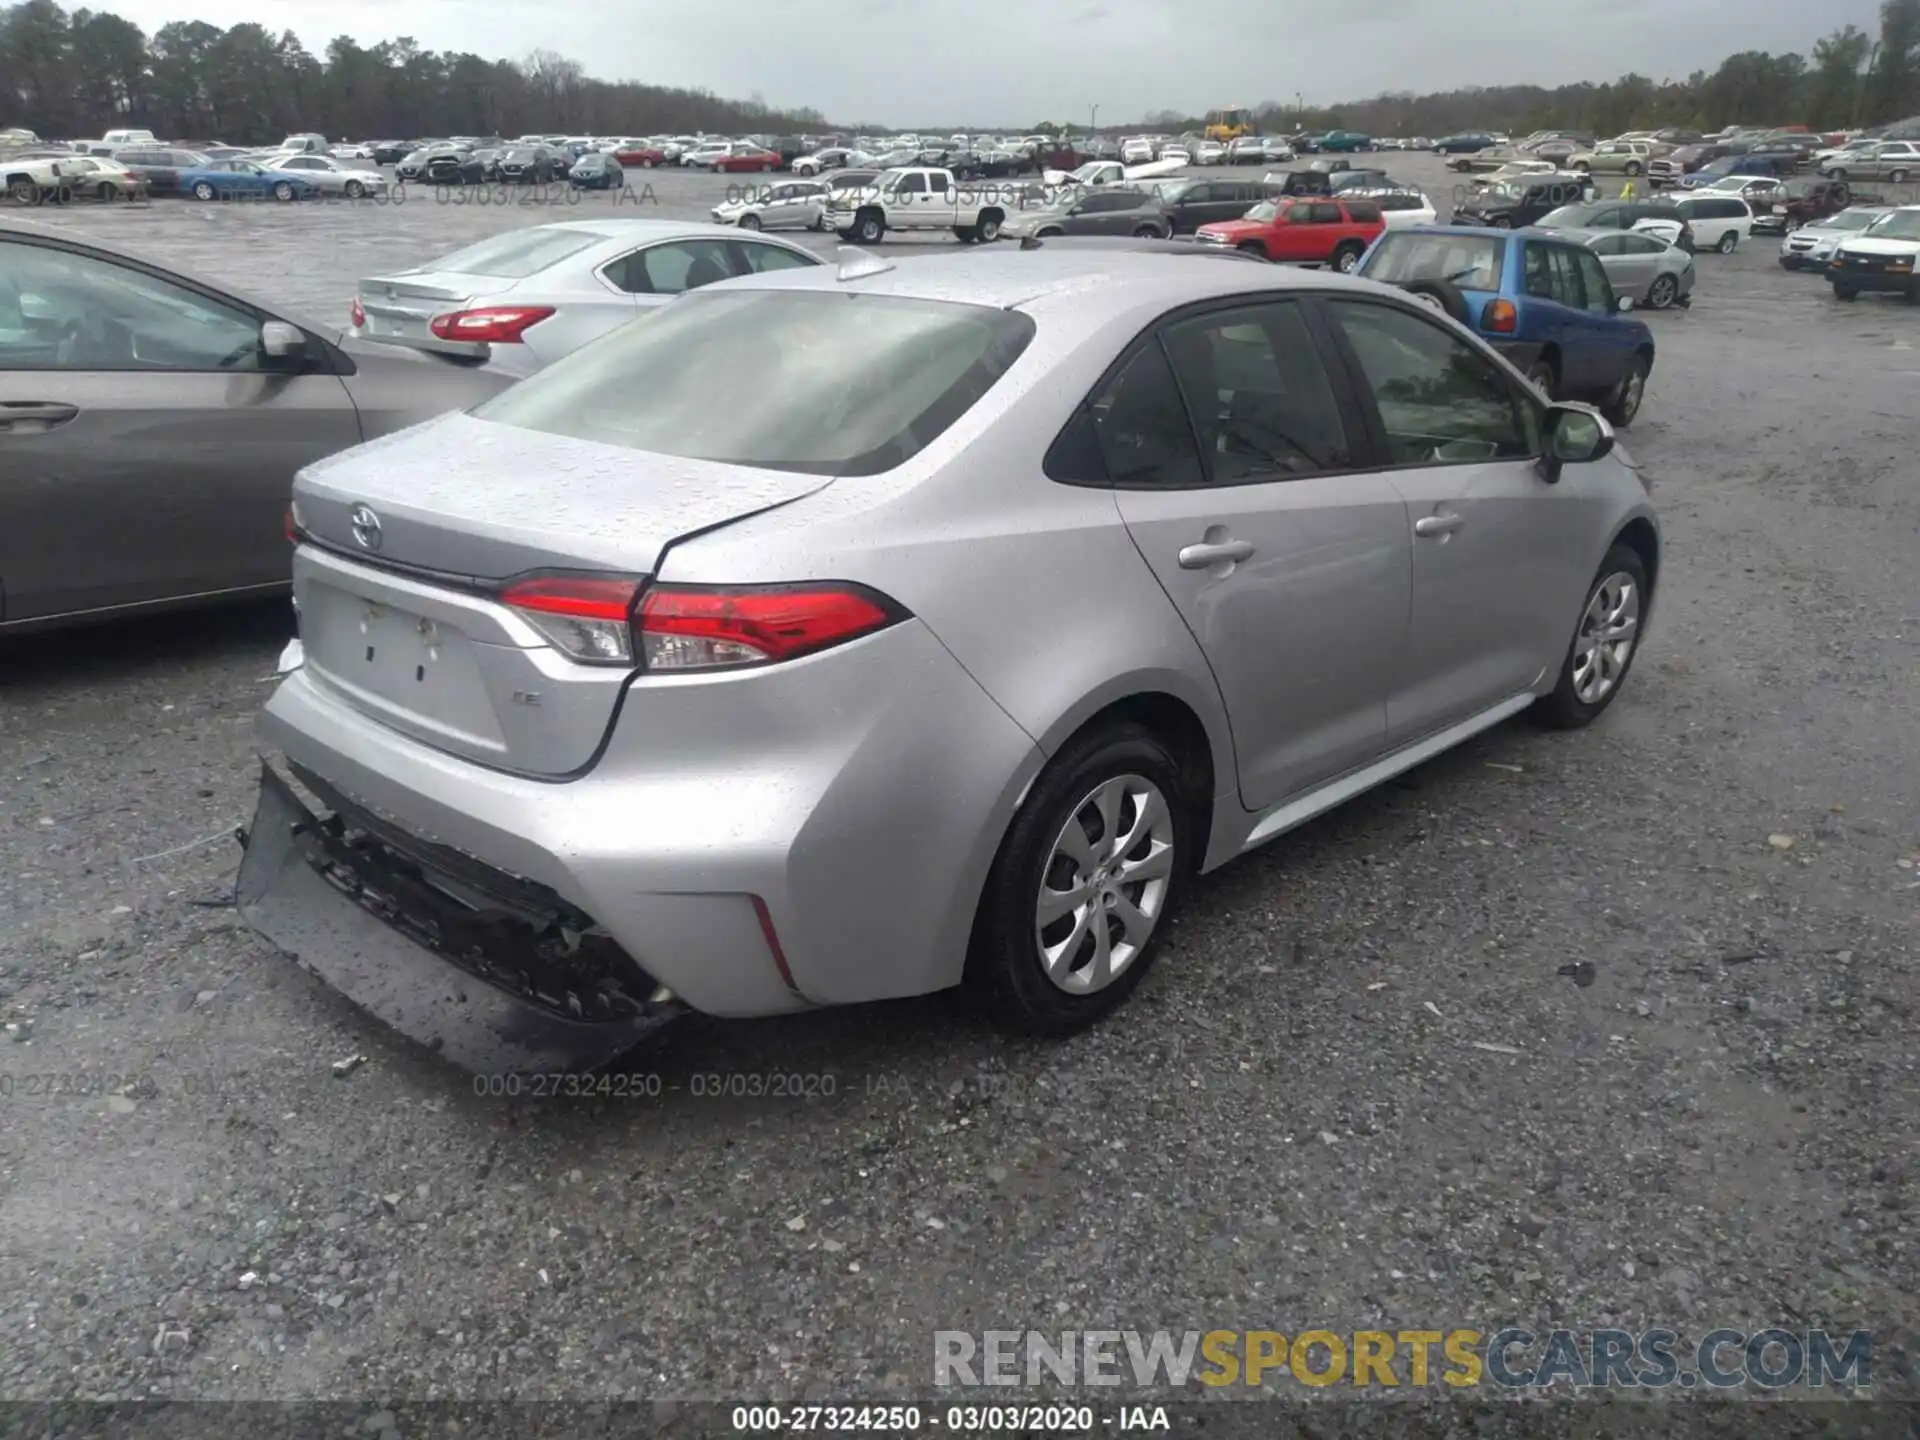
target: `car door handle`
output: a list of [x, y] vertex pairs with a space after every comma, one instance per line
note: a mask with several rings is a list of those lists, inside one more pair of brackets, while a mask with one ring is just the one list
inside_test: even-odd
[[0, 402], [0, 429], [10, 428], [15, 421], [34, 421], [54, 425], [65, 423], [78, 415], [78, 408], [72, 405], [54, 402]]
[[1224, 561], [1239, 562], [1250, 558], [1255, 552], [1256, 547], [1249, 542], [1229, 540], [1215, 543], [1203, 543], [1186, 546], [1178, 552], [1178, 563], [1183, 569], [1204, 569]]
[[1417, 536], [1429, 537], [1446, 535], [1460, 528], [1464, 523], [1464, 517], [1457, 514], [1438, 514], [1419, 518], [1414, 525], [1414, 532]]

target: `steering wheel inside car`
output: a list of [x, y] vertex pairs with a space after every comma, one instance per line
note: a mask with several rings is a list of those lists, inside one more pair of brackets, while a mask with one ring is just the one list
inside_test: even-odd
[[132, 329], [123, 322], [94, 315], [86, 315], [67, 324], [62, 330], [56, 351], [56, 363], [65, 369], [134, 367], [139, 361]]

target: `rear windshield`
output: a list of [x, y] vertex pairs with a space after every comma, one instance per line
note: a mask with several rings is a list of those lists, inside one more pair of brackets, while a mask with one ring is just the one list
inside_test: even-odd
[[1423, 235], [1389, 231], [1376, 242], [1364, 270], [1365, 277], [1386, 283], [1404, 284], [1416, 281], [1444, 280], [1464, 289], [1497, 291], [1501, 282], [1506, 245], [1503, 238], [1456, 235]]
[[506, 232], [422, 265], [422, 272], [463, 273], [515, 279], [524, 278], [599, 242], [602, 237], [589, 232], [564, 229], [533, 228]]
[[480, 419], [676, 457], [827, 475], [875, 475], [905, 462], [961, 417], [1015, 361], [1035, 333], [1032, 319], [1017, 312], [950, 302], [829, 292], [741, 291], [689, 294], [583, 347], [473, 411]]

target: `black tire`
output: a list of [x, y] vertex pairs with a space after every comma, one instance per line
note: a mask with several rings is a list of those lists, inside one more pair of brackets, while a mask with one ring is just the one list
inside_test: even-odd
[[[1084, 734], [1064, 748], [1042, 772], [1006, 834], [984, 888], [971, 939], [965, 977], [968, 988], [1001, 1021], [1027, 1031], [1052, 1035], [1068, 1034], [1096, 1022], [1123, 1003], [1149, 971], [1192, 866], [1194, 840], [1191, 807], [1177, 759], [1153, 733], [1134, 723], [1118, 723]], [[1037, 950], [1036, 915], [1043, 878], [1056, 839], [1102, 783], [1128, 775], [1146, 779], [1164, 796], [1171, 819], [1174, 865], [1150, 936], [1124, 970], [1102, 989], [1072, 995], [1049, 979]]]
[[1835, 299], [1842, 302], [1852, 302], [1858, 300], [1859, 292], [1855, 287], [1836, 283], [1833, 288]]
[[1623, 167], [1623, 173], [1625, 177], [1630, 179], [1639, 177], [1642, 172], [1642, 166], [1636, 161], [1628, 161]]
[[746, 230], [758, 231], [763, 228], [761, 218], [755, 214], [749, 213], [742, 216], [738, 223], [741, 229]]
[[1513, 228], [1513, 222], [1509, 216], [1496, 216], [1490, 223], [1492, 228], [1507, 230]]
[[856, 217], [852, 231], [852, 237], [857, 244], [867, 245], [879, 243], [884, 236], [885, 226], [883, 218], [873, 212], [864, 212]]
[[275, 199], [283, 203], [290, 202], [295, 199], [295, 192], [291, 182], [281, 181], [274, 184], [271, 192]]
[[1837, 206], [1843, 209], [1849, 206], [1851, 202], [1851, 196], [1850, 187], [1842, 180], [1835, 180], [1832, 185], [1830, 193], [1833, 201]]
[[349, 180], [344, 187], [344, 193], [347, 198], [357, 200], [363, 197], [365, 193], [365, 187], [358, 180]]
[[1600, 407], [1603, 414], [1611, 424], [1620, 429], [1630, 427], [1643, 405], [1647, 380], [1650, 374], [1651, 362], [1644, 353], [1638, 353], [1619, 384]]
[[[1603, 713], [1623, 689], [1640, 648], [1640, 631], [1644, 626], [1650, 589], [1645, 565], [1637, 551], [1617, 542], [1609, 551], [1584, 596], [1554, 690], [1537, 700], [1528, 710], [1529, 718], [1548, 728], [1567, 730], [1585, 728]], [[1610, 688], [1592, 701], [1581, 699], [1576, 679], [1580, 642], [1589, 625], [1589, 612], [1601, 587], [1620, 576], [1630, 577], [1638, 598], [1634, 639]]]
[[24, 178], [10, 182], [7, 188], [8, 198], [18, 205], [36, 205], [42, 201], [37, 183], [30, 179]]
[[1330, 268], [1339, 273], [1350, 274], [1356, 269], [1364, 252], [1364, 247], [1351, 243], [1345, 243], [1336, 248], [1330, 260]]
[[1248, 254], [1262, 261], [1270, 261], [1270, 257], [1262, 245], [1257, 242], [1243, 242], [1235, 248], [1241, 253]]
[[96, 192], [96, 198], [105, 203], [112, 203], [122, 198], [123, 193], [117, 185], [110, 181], [102, 181]]
[[1648, 307], [1655, 310], [1664, 310], [1670, 308], [1678, 297], [1678, 282], [1672, 275], [1663, 274], [1656, 277], [1649, 289], [1647, 299]]
[[1844, 182], [1847, 178], [1848, 174], [1847, 170], [1843, 168], [1835, 168], [1824, 172], [1830, 179]]
[[1036, 232], [1036, 238], [1043, 239], [1062, 236], [1065, 232], [1060, 227], [1055, 226], [1051, 227], [1045, 227]]
[[1559, 382], [1557, 367], [1550, 358], [1542, 356], [1535, 359], [1529, 365], [1526, 373], [1529, 381], [1537, 386], [1551, 399], [1555, 397]]
[[1740, 240], [1737, 230], [1728, 230], [1721, 237], [1715, 248], [1719, 254], [1728, 255], [1734, 253]]
[[1908, 175], [1907, 171], [1903, 169], [1895, 169], [1888, 172], [1888, 182], [1896, 185], [1905, 183]]
[[212, 184], [206, 181], [194, 183], [191, 193], [195, 199], [204, 202], [211, 201], [217, 198], [217, 192]]
[[989, 210], [981, 214], [973, 229], [977, 240], [983, 243], [991, 243], [999, 237], [1002, 224], [1002, 217], [999, 211]]
[[1463, 324], [1468, 322], [1470, 312], [1464, 296], [1457, 286], [1445, 280], [1422, 280], [1405, 283], [1404, 288], [1408, 294], [1437, 309]]
[[1158, 228], [1150, 225], [1137, 225], [1133, 232], [1134, 238], [1151, 238], [1156, 239], [1161, 238]]

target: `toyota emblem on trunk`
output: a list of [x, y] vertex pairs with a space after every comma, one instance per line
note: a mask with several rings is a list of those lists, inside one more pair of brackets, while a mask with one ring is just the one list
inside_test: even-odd
[[379, 551], [382, 541], [382, 527], [378, 516], [368, 505], [361, 504], [354, 507], [349, 516], [353, 538], [360, 547], [369, 551]]

